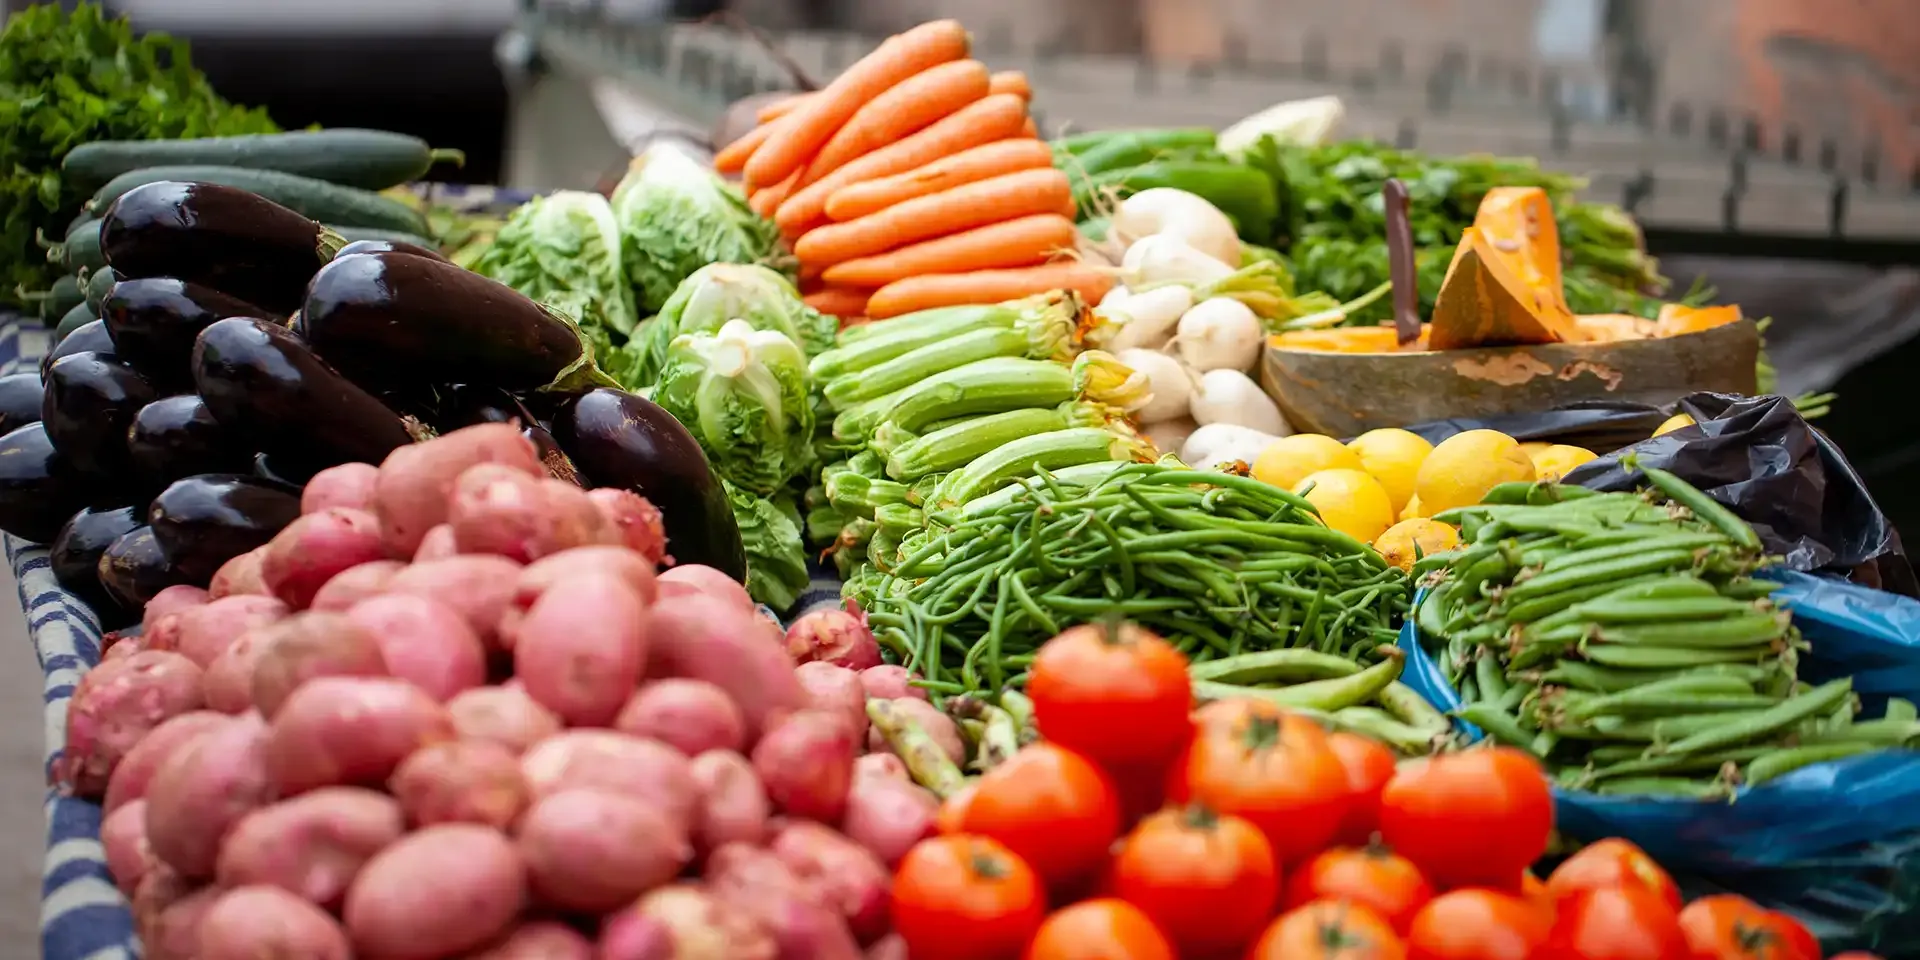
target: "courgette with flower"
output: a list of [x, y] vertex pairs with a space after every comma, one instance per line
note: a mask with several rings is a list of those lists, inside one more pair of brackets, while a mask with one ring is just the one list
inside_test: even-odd
[[839, 345], [814, 357], [810, 369], [816, 379], [828, 382], [874, 368], [925, 347], [943, 344], [951, 339], [984, 330], [1016, 331], [1035, 344], [1048, 344], [1071, 339], [1086, 308], [1084, 302], [1070, 291], [1056, 291], [1005, 303], [935, 308], [895, 317], [885, 321], [850, 328], [840, 333]]
[[1151, 398], [1148, 379], [1102, 351], [1089, 351], [1078, 356], [1070, 366], [1055, 362], [1003, 357], [981, 360], [941, 372], [895, 392], [844, 410], [833, 422], [834, 435], [845, 440], [870, 436], [880, 424], [891, 421], [903, 429], [917, 432], [937, 420], [1033, 407], [1051, 407], [1079, 398], [1131, 411]]

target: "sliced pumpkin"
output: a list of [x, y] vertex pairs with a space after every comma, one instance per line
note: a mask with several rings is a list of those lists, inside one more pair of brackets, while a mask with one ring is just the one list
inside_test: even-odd
[[1505, 187], [1492, 189], [1483, 200], [1472, 226], [1464, 231], [1436, 301], [1432, 322], [1432, 347], [1441, 350], [1500, 345], [1548, 343], [1583, 339], [1565, 298], [1560, 260], [1561, 251], [1551, 205], [1543, 189], [1527, 187]]
[[1673, 303], [1664, 304], [1654, 325], [1654, 337], [1670, 337], [1697, 332], [1740, 321], [1743, 317], [1741, 310], [1737, 305], [1696, 307]]
[[1626, 340], [1649, 339], [1655, 337], [1655, 322], [1641, 317], [1623, 314], [1606, 314], [1602, 315], [1583, 315], [1575, 317], [1575, 324], [1585, 340], [1592, 342], [1612, 342]]
[[1428, 349], [1429, 325], [1423, 325], [1419, 339], [1402, 347], [1398, 342], [1396, 329], [1384, 326], [1335, 328], [1283, 332], [1269, 338], [1269, 345], [1275, 349], [1312, 352], [1371, 353], [1420, 352]]

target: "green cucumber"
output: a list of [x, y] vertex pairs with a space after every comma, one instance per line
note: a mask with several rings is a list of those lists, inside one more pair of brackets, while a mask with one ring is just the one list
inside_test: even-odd
[[156, 182], [173, 181], [209, 183], [247, 191], [288, 208], [312, 220], [354, 227], [382, 229], [421, 234], [428, 229], [423, 215], [399, 202], [362, 189], [346, 187], [307, 177], [273, 171], [221, 166], [163, 166], [146, 168], [121, 175], [99, 189], [87, 206], [96, 213], [104, 212], [118, 197], [137, 187]]
[[84, 188], [96, 188], [126, 174], [154, 166], [209, 165], [276, 171], [369, 190], [382, 190], [420, 178], [437, 162], [464, 163], [464, 157], [458, 150], [435, 150], [419, 138], [384, 130], [344, 129], [180, 140], [98, 141], [81, 145], [68, 152], [62, 163], [62, 176]]
[[46, 256], [49, 261], [75, 273], [83, 269], [93, 270], [106, 266], [100, 243], [100, 222], [97, 218], [87, 217], [70, 227], [61, 243], [50, 248]]
[[117, 273], [110, 268], [102, 268], [90, 273], [85, 279], [83, 285], [84, 303], [96, 316], [100, 315], [101, 307], [111, 288], [119, 279]]

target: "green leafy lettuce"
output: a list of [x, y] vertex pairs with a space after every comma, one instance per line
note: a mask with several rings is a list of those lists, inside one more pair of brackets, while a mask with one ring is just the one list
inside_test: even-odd
[[632, 289], [627, 281], [622, 261], [622, 238], [609, 203], [597, 193], [564, 190], [532, 200], [513, 211], [490, 245], [470, 269], [506, 284], [533, 299], [543, 301], [573, 316], [599, 347], [626, 340], [638, 323]]
[[681, 335], [671, 343], [667, 363], [651, 398], [691, 430], [720, 476], [754, 495], [768, 496], [777, 492], [811, 464], [815, 409], [809, 395], [806, 354], [787, 336], [775, 330], [755, 330], [746, 320], [729, 320], [718, 332]]
[[804, 547], [791, 498], [770, 499], [758, 496], [722, 481], [737, 522], [747, 559], [747, 589], [753, 599], [783, 613], [791, 609], [810, 583]]
[[627, 349], [636, 355], [630, 362], [635, 379], [630, 386], [651, 384], [665, 365], [669, 346], [678, 336], [715, 332], [732, 320], [745, 320], [753, 329], [780, 333], [802, 348], [809, 357], [833, 347], [838, 321], [807, 306], [791, 282], [781, 274], [764, 266], [714, 262], [695, 271], [676, 287], [656, 316], [646, 322]]
[[185, 43], [157, 33], [137, 37], [125, 19], [110, 19], [97, 4], [81, 3], [68, 15], [56, 4], [33, 5], [9, 18], [0, 34], [0, 302], [16, 302], [19, 293], [45, 289], [60, 275], [35, 240], [41, 235], [58, 238], [87, 195], [61, 178], [60, 162], [70, 149], [88, 141], [186, 138], [276, 132], [279, 128], [261, 111], [234, 106], [217, 95], [200, 72], [194, 69]]
[[704, 265], [716, 263], [774, 263], [779, 257], [778, 229], [751, 211], [741, 193], [674, 144], [660, 143], [633, 159], [629, 171], [612, 194], [613, 207], [626, 243], [626, 268], [642, 314], [660, 311], [681, 282]]

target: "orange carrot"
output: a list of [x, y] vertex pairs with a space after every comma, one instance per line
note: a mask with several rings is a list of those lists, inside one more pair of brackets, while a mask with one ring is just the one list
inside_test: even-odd
[[999, 71], [990, 77], [990, 93], [1006, 93], [1018, 96], [1024, 100], [1031, 101], [1032, 91], [1027, 77], [1022, 71]]
[[849, 185], [835, 192], [827, 201], [826, 212], [834, 220], [845, 221], [869, 214], [912, 198], [937, 193], [961, 185], [1020, 170], [1051, 167], [1052, 151], [1046, 143], [1030, 138], [1012, 138], [970, 148], [908, 172]]
[[857, 158], [922, 129], [987, 95], [989, 74], [985, 66], [973, 59], [943, 63], [913, 76], [860, 107], [808, 163], [800, 185], [809, 184]]
[[1005, 139], [1016, 135], [1026, 115], [1025, 103], [1014, 95], [992, 95], [977, 101], [922, 130], [849, 163], [815, 182], [795, 192], [781, 207], [775, 219], [785, 236], [795, 238], [824, 219], [827, 199], [838, 190], [851, 184], [906, 172], [981, 144]]
[[755, 213], [763, 218], [771, 218], [780, 205], [789, 195], [799, 175], [797, 172], [780, 183], [750, 192], [748, 196], [749, 206]]
[[998, 303], [1056, 289], [1072, 289], [1088, 302], [1097, 302], [1113, 287], [1115, 280], [1108, 272], [1076, 261], [1013, 269], [944, 274], [925, 274], [896, 281], [876, 291], [867, 304], [867, 316], [876, 320], [934, 307]]
[[756, 115], [756, 122], [763, 125], [768, 124], [788, 114], [812, 97], [813, 93], [795, 93], [762, 106]]
[[715, 171], [724, 174], [735, 174], [741, 171], [751, 156], [768, 138], [773, 128], [771, 124], [762, 123], [727, 145], [716, 154], [713, 163]]
[[795, 243], [794, 254], [804, 263], [829, 266], [925, 240], [1029, 215], [1057, 211], [1072, 189], [1065, 173], [1050, 168], [1015, 172], [910, 200], [858, 219], [826, 225], [804, 233]]
[[1025, 121], [1022, 128], [1022, 134], [1028, 137], [1039, 138], [1039, 131], [1036, 122], [1029, 116]]
[[877, 49], [855, 63], [822, 90], [776, 122], [778, 128], [749, 161], [744, 171], [747, 182], [755, 184], [775, 184], [804, 166], [847, 120], [862, 106], [908, 78], [940, 63], [966, 58], [969, 44], [965, 29], [955, 20], [940, 20], [923, 24], [887, 40]]
[[857, 318], [866, 316], [866, 303], [874, 291], [870, 288], [863, 288], [840, 286], [827, 286], [804, 296], [803, 301], [809, 306], [823, 314], [843, 318]]
[[821, 276], [827, 283], [877, 287], [917, 275], [1034, 266], [1063, 251], [1074, 249], [1078, 237], [1072, 219], [1048, 213], [1017, 218], [905, 246], [885, 253], [844, 262], [827, 267]]

